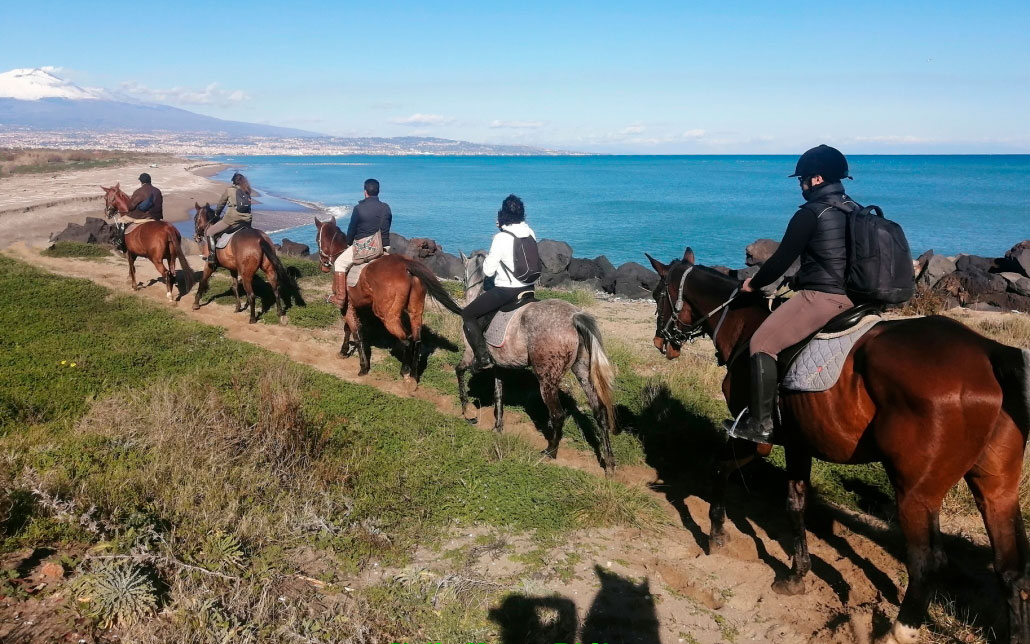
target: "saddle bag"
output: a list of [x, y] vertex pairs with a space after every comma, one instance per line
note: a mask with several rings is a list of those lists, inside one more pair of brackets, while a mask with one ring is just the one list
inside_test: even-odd
[[383, 247], [381, 230], [372, 235], [361, 239], [355, 239], [353, 246], [353, 258], [355, 264], [366, 263], [381, 256], [384, 252]]

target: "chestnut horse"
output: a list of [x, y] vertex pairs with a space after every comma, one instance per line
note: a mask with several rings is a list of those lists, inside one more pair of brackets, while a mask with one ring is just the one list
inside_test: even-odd
[[[382, 322], [389, 333], [398, 340], [402, 352], [401, 375], [406, 380], [414, 379], [416, 386], [420, 378], [421, 332], [426, 292], [455, 314], [461, 314], [461, 307], [452, 299], [438, 279], [426, 265], [416, 260], [399, 255], [386, 255], [368, 264], [363, 270], [355, 286], [348, 288], [347, 303], [341, 312], [344, 318], [344, 337], [340, 352], [341, 357], [347, 358], [352, 352], [350, 337], [353, 332], [360, 361], [359, 375], [366, 375], [370, 368], [370, 348], [361, 327], [358, 309], [370, 309]], [[333, 262], [349, 246], [334, 217], [326, 223], [315, 219], [318, 253], [323, 272], [333, 271]]]
[[[906, 540], [908, 584], [896, 621], [883, 641], [901, 644], [916, 642], [932, 593], [932, 578], [944, 561], [938, 520], [942, 499], [964, 476], [982, 514], [994, 552], [995, 569], [1007, 592], [1011, 643], [1030, 644], [1030, 551], [1019, 505], [1019, 487], [1024, 450], [1030, 428], [1030, 353], [983, 337], [957, 321], [938, 316], [879, 322], [858, 341], [846, 360], [839, 381], [827, 391], [814, 393], [782, 392], [779, 405], [783, 422], [776, 429], [777, 442], [784, 444], [787, 463], [788, 493], [787, 511], [794, 534], [793, 564], [789, 576], [773, 585], [777, 593], [804, 593], [804, 576], [811, 569], [803, 517], [813, 457], [845, 465], [881, 461], [894, 488], [901, 530]], [[661, 279], [653, 294], [657, 304], [655, 346], [671, 360], [680, 354], [679, 341], [704, 333], [712, 337], [720, 363], [729, 363], [722, 389], [729, 409], [735, 416], [748, 405], [749, 362], [746, 349], [750, 337], [769, 314], [765, 299], [751, 294], [732, 299], [739, 282], [695, 263], [689, 247], [682, 259], [667, 265], [647, 256]], [[726, 459], [718, 465], [710, 511], [712, 547], [726, 545], [724, 492], [729, 472], [761, 451], [753, 444], [734, 439], [727, 447]], [[707, 316], [729, 300], [724, 314]], [[746, 458], [730, 458], [731, 449]]]
[[[129, 281], [133, 290], [140, 290], [136, 279], [134, 263], [137, 257], [145, 257], [151, 261], [165, 282], [167, 298], [174, 303], [180, 299], [171, 293], [175, 279], [175, 261], [179, 260], [183, 273], [184, 288], [182, 294], [188, 293], [194, 283], [194, 275], [181, 248], [181, 233], [172, 225], [160, 219], [136, 225], [125, 237], [126, 254], [129, 268]], [[120, 184], [110, 188], [101, 186], [105, 193], [105, 215], [109, 218], [117, 214], [125, 215], [129, 213], [130, 197], [120, 189]]]
[[[274, 293], [277, 313], [281, 325], [288, 322], [280, 293], [282, 288], [289, 288], [299, 293], [299, 287], [278, 258], [270, 238], [262, 231], [247, 227], [236, 232], [225, 248], [215, 251], [219, 266], [226, 268], [230, 272], [233, 292], [236, 298], [236, 313], [250, 308], [250, 324], [257, 322], [256, 301], [253, 285], [254, 275], [260, 267]], [[209, 203], [202, 206], [195, 204], [196, 214], [194, 218], [194, 240], [200, 243], [208, 227], [218, 221]], [[193, 309], [199, 309], [201, 296], [207, 291], [209, 278], [215, 269], [210, 263], [205, 263], [205, 268], [195, 298]], [[247, 295], [246, 304], [242, 304], [239, 292], [240, 280]]]

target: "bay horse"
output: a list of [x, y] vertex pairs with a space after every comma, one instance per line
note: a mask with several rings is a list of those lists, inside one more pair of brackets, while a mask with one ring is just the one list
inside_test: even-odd
[[[810, 564], [804, 520], [813, 457], [846, 465], [881, 461], [894, 488], [900, 526], [905, 539], [909, 582], [897, 618], [883, 641], [893, 644], [915, 643], [932, 595], [933, 577], [945, 560], [940, 545], [939, 513], [943, 497], [964, 477], [981, 512], [993, 548], [995, 569], [1007, 594], [1011, 643], [1030, 644], [1030, 551], [1019, 505], [1019, 482], [1030, 420], [1030, 351], [1007, 346], [981, 336], [959, 322], [938, 315], [879, 322], [858, 341], [847, 358], [837, 384], [822, 393], [781, 392], [779, 404], [782, 420], [775, 433], [786, 452], [788, 487], [787, 511], [794, 539], [793, 566], [787, 578], [776, 581], [773, 589], [782, 594], [803, 593]], [[666, 265], [646, 255], [661, 278], [655, 290], [657, 329], [653, 344], [670, 359], [678, 357], [682, 340], [704, 333], [712, 337], [720, 364], [729, 363], [722, 387], [729, 410], [735, 416], [748, 405], [749, 361], [744, 357], [750, 337], [770, 313], [764, 298], [752, 294], [733, 299], [740, 282], [694, 263], [694, 252], [688, 248], [683, 258]], [[769, 447], [733, 439], [717, 466], [710, 510], [712, 547], [725, 546], [725, 489], [729, 473], [758, 454], [767, 455]], [[722, 314], [708, 316], [728, 302]]]
[[[149, 259], [165, 282], [167, 299], [175, 303], [192, 288], [195, 280], [194, 274], [181, 248], [181, 234], [174, 226], [162, 220], [153, 220], [145, 223], [138, 224], [124, 236], [129, 270], [129, 282], [134, 292], [139, 290], [135, 272], [135, 261], [139, 256]], [[105, 217], [110, 218], [118, 214], [126, 216], [129, 212], [130, 197], [117, 184], [112, 188], [100, 186], [105, 193]], [[172, 291], [175, 282], [176, 260], [180, 263], [183, 273], [184, 289], [179, 297], [173, 296]]]
[[[398, 342], [401, 349], [401, 375], [404, 380], [414, 380], [416, 387], [420, 379], [421, 334], [426, 292], [453, 313], [461, 314], [461, 307], [453, 300], [435, 274], [423, 262], [400, 255], [387, 254], [367, 264], [353, 287], [347, 286], [347, 301], [341, 313], [344, 318], [344, 337], [340, 352], [341, 358], [349, 357], [356, 348], [360, 362], [359, 376], [367, 374], [370, 368], [370, 347], [363, 331], [359, 310], [370, 310], [382, 322], [386, 329]], [[315, 218], [317, 246], [322, 272], [331, 272], [336, 258], [349, 246], [334, 217], [325, 223]], [[355, 344], [351, 344], [351, 334], [355, 335]]]
[[[287, 324], [287, 320], [281, 294], [282, 288], [289, 288], [298, 293], [300, 288], [279, 259], [271, 240], [265, 232], [246, 226], [235, 233], [225, 248], [216, 250], [218, 265], [228, 270], [232, 280], [232, 289], [236, 299], [236, 313], [250, 308], [250, 324], [257, 322], [256, 301], [253, 285], [253, 279], [258, 269], [262, 270], [269, 285], [273, 291], [280, 324]], [[208, 227], [218, 221], [209, 203], [202, 206], [195, 202], [196, 213], [194, 218], [195, 240], [200, 244]], [[193, 309], [199, 309], [201, 296], [207, 291], [209, 279], [215, 269], [210, 263], [205, 263], [205, 268], [194, 300]], [[239, 292], [240, 280], [246, 293], [246, 304], [242, 304]]]
[[[592, 316], [564, 300], [548, 299], [525, 304], [518, 320], [509, 324], [501, 347], [487, 346], [497, 367], [510, 368], [530, 368], [538, 380], [541, 396], [548, 410], [547, 445], [543, 453], [551, 458], [556, 458], [566, 414], [559, 397], [561, 379], [571, 368], [586, 396], [596, 422], [600, 464], [608, 476], [614, 472], [615, 464], [609, 433], [618, 433], [614, 404], [614, 370], [604, 349], [596, 321]], [[483, 292], [485, 280], [483, 269], [485, 253], [478, 251], [468, 258], [462, 253], [466, 301], [471, 301]], [[466, 375], [474, 361], [473, 352], [466, 337], [463, 359], [455, 366], [463, 417], [469, 401]], [[499, 432], [503, 429], [502, 382], [494, 371], [495, 430]]]

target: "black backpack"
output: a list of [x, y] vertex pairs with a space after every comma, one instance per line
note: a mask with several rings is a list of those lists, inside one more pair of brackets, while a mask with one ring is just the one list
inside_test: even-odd
[[861, 206], [853, 201], [828, 204], [846, 214], [847, 262], [844, 279], [845, 288], [849, 297], [855, 304], [866, 303], [894, 305], [904, 303], [913, 296], [915, 288], [914, 268], [909, 245], [900, 225], [885, 218], [881, 208], [877, 206]]
[[541, 263], [536, 239], [531, 236], [519, 237], [508, 231], [501, 231], [513, 236], [513, 261], [514, 265], [510, 270], [506, 267], [510, 275], [519, 281], [528, 284], [537, 281], [541, 275]]
[[243, 190], [236, 187], [236, 210], [240, 213], [247, 214], [251, 213], [251, 207], [252, 203], [250, 194]]

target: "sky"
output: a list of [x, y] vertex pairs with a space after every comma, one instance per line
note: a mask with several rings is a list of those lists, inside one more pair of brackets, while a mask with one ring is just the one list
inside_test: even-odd
[[0, 70], [47, 66], [83, 87], [100, 87], [222, 118], [288, 126], [341, 136], [432, 136], [480, 142], [522, 144], [572, 151], [645, 154], [796, 153], [824, 141], [850, 153], [1029, 153], [1030, 145], [1030, 2], [838, 2], [828, 3], [738, 2], [481, 2], [232, 2], [176, 1], [82, 3], [4, 0], [0, 18]]

